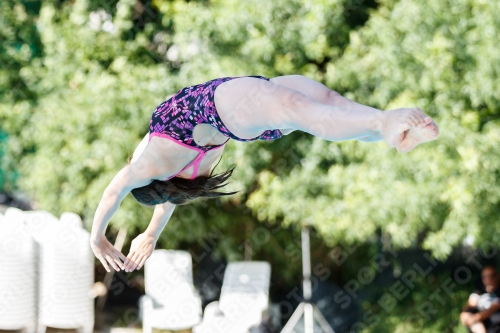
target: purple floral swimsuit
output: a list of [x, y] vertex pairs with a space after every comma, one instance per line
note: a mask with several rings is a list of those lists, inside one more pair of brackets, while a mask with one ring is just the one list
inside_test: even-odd
[[[274, 140], [282, 137], [284, 135], [278, 129], [266, 131], [257, 137], [250, 139], [242, 139], [237, 137], [228, 130], [221, 120], [215, 107], [214, 98], [214, 93], [217, 86], [222, 83], [240, 77], [223, 77], [199, 84], [187, 87], [180, 90], [172, 97], [158, 105], [152, 115], [149, 126], [149, 140], [153, 136], [158, 136], [166, 138], [189, 148], [196, 150], [201, 154], [191, 163], [187, 166], [181, 172], [192, 164], [194, 165], [193, 179], [195, 178], [199, 163], [207, 151], [220, 148], [228, 141], [220, 145], [208, 146], [201, 146], [197, 145], [192, 136], [194, 127], [199, 123], [209, 124], [216, 128], [224, 135], [235, 140], [246, 142], [258, 140]], [[254, 77], [269, 81], [268, 78], [261, 76], [243, 76], [246, 77]]]

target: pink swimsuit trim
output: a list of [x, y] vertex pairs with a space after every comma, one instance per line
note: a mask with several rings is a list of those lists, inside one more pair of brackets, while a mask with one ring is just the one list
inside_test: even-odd
[[[191, 166], [193, 166], [193, 172], [191, 178], [191, 180], [196, 178], [200, 162], [206, 154], [206, 152], [199, 148], [180, 142], [172, 137], [165, 134], [156, 132], [149, 133], [148, 143], [154, 135], [160, 137], [165, 138], [175, 143], [190, 149], [195, 150], [200, 154], [196, 157], [193, 161], [187, 165], [180, 171], [174, 175], [163, 181], [166, 181], [176, 176], [184, 171]], [[211, 149], [212, 150], [222, 148], [227, 142], [229, 139], [226, 142]]]

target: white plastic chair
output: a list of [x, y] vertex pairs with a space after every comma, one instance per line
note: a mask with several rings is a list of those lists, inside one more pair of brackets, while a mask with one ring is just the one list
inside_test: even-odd
[[269, 290], [271, 271], [271, 267], [268, 262], [258, 261], [252, 262], [235, 262], [229, 263], [225, 271], [221, 291], [220, 300], [208, 304], [205, 309], [202, 323], [193, 329], [193, 333], [223, 333], [227, 332], [236, 333], [244, 333], [249, 332], [251, 328], [260, 324], [262, 320], [262, 315], [269, 305]]
[[193, 285], [192, 266], [192, 259], [190, 254], [185, 251], [160, 249], [162, 250], [154, 250], [152, 254], [145, 264], [145, 288], [146, 294], [140, 298], [139, 303], [143, 326], [143, 333], [151, 333], [153, 328], [176, 331], [191, 328], [200, 322], [202, 317], [201, 301]]
[[52, 234], [59, 224], [59, 220], [55, 216], [50, 213], [46, 211], [40, 210], [35, 210], [31, 211], [24, 211], [25, 218], [24, 221], [31, 235], [40, 246]]
[[0, 265], [1, 269], [0, 278], [0, 330], [22, 330], [26, 332], [36, 332], [37, 310], [37, 297], [36, 272], [34, 268], [36, 265], [36, 251], [35, 242], [27, 230], [26, 226], [23, 222], [25, 217], [23, 211], [13, 207], [6, 209], [5, 214], [0, 221]]
[[40, 292], [38, 332], [45, 332], [47, 326], [65, 329], [77, 329], [82, 333], [93, 333], [94, 319], [94, 302], [90, 294], [94, 281], [94, 260], [89, 244], [90, 235], [87, 231], [81, 228], [81, 221], [78, 215], [71, 213], [63, 213], [58, 223], [49, 223], [47, 232], [41, 242], [40, 279]]

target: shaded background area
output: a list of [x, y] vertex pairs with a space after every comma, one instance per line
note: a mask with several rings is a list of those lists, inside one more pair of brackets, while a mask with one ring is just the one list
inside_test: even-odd
[[[320, 293], [331, 297], [339, 311], [331, 315], [346, 332], [353, 328], [366, 332], [437, 332], [464, 330], [457, 322], [459, 310], [476, 282], [479, 267], [466, 260], [471, 252], [484, 262], [497, 259], [489, 254], [499, 241], [500, 159], [496, 151], [500, 137], [498, 122], [500, 81], [498, 1], [343, 1], [187, 1], [22, 1], [6, 0], [0, 4], [0, 186], [5, 194], [3, 204], [20, 207], [11, 196], [18, 192], [33, 209], [44, 209], [57, 215], [66, 210], [80, 214], [88, 231], [102, 192], [148, 130], [148, 120], [155, 107], [182, 87], [224, 76], [301, 74], [319, 81], [349, 98], [384, 110], [417, 106], [436, 119], [441, 129], [440, 139], [402, 155], [382, 143], [327, 142], [297, 131], [275, 142], [229, 143], [218, 171], [237, 165], [229, 190], [241, 191], [235, 196], [178, 207], [156, 247], [189, 250], [194, 259], [196, 284], [206, 302], [217, 298], [220, 279], [213, 280], [213, 268], [238, 259], [265, 260], [272, 262], [271, 301], [280, 303], [284, 319], [298, 302], [291, 293], [300, 285], [300, 224], [307, 219], [317, 230], [312, 239], [313, 271], [324, 284]], [[105, 307], [111, 325], [134, 325], [135, 300], [143, 291], [141, 271], [117, 276]], [[112, 241], [120, 227], [127, 227], [126, 253], [132, 239], [146, 227], [153, 213], [128, 196], [111, 222], [108, 236]], [[395, 283], [416, 264], [430, 263], [424, 252], [439, 262], [390, 308], [379, 302]], [[448, 277], [457, 285], [428, 318], [424, 308]], [[380, 271], [373, 257], [384, 252], [391, 262]], [[96, 264], [96, 281], [102, 281], [104, 269]]]

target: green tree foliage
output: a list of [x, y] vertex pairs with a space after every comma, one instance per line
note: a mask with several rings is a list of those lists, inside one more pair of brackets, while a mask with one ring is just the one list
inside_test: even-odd
[[[0, 155], [2, 159], [2, 167], [0, 173], [0, 188], [12, 189], [17, 178], [16, 165], [20, 157], [27, 153], [32, 151], [32, 147], [21, 144], [15, 137], [20, 134], [26, 121], [30, 115], [30, 106], [36, 99], [36, 94], [31, 82], [27, 81], [25, 77], [27, 66], [35, 59], [41, 56], [43, 49], [36, 30], [35, 21], [36, 6], [25, 6], [19, 1], [8, 0], [0, 2], [0, 122], [1, 126], [0, 133]], [[7, 146], [6, 139], [7, 133], [13, 137]]]
[[[29, 18], [42, 46], [43, 56], [27, 61], [18, 72], [33, 94], [32, 98], [18, 105], [8, 101], [2, 104], [2, 114], [7, 116], [13, 107], [23, 108], [24, 118], [8, 119], [17, 125], [13, 129], [2, 123], [9, 135], [7, 154], [22, 177], [15, 184], [34, 197], [40, 209], [45, 209], [57, 215], [64, 211], [72, 211], [81, 214], [88, 228], [103, 191], [148, 130], [149, 119], [155, 107], [182, 87], [222, 76], [256, 74], [271, 76], [294, 73], [302, 73], [321, 79], [327, 62], [338, 57], [347, 45], [350, 26], [362, 24], [367, 6], [349, 7], [339, 0], [320, 1], [313, 4], [307, 1], [245, 2], [228, 1], [204, 2], [189, 1], [154, 2], [150, 8], [130, 0], [110, 2], [103, 6], [94, 1], [79, 0], [72, 2], [43, 1], [37, 18]], [[212, 200], [178, 208], [159, 242], [158, 247], [175, 247], [183, 242], [193, 248], [205, 236], [216, 235], [218, 249], [230, 260], [241, 257], [247, 240], [252, 243], [255, 258], [275, 257], [278, 269], [297, 262], [297, 232], [282, 229], [279, 224], [264, 226], [259, 223], [245, 203], [249, 194], [256, 189], [256, 176], [271, 167], [287, 174], [298, 162], [296, 153], [305, 155], [311, 137], [298, 133], [273, 143], [260, 142], [249, 145], [233, 142], [228, 145], [220, 169], [236, 164], [237, 170], [230, 186], [241, 193], [225, 200]], [[152, 211], [140, 206], [129, 195], [111, 221], [111, 227], [127, 226], [131, 238], [149, 223]], [[289, 281], [300, 273], [300, 267], [294, 264], [278, 278]], [[298, 138], [303, 151], [297, 153], [292, 143]], [[4, 11], [16, 20], [19, 16], [6, 7]], [[16, 2], [18, 8], [24, 8], [22, 2]]]
[[[157, 246], [203, 248], [200, 239], [213, 240], [229, 260], [240, 258], [248, 241], [253, 246], [254, 258], [273, 260], [276, 281], [297, 281], [300, 273], [297, 227], [306, 222], [314, 225], [324, 240], [313, 239], [314, 258], [319, 258], [340, 241], [359, 244], [369, 242], [380, 229], [398, 247], [422, 246], [443, 259], [468, 235], [473, 235], [480, 246], [498, 243], [500, 157], [494, 152], [500, 137], [498, 122], [500, 65], [498, 53], [500, 23], [498, 2], [477, 0], [438, 1], [422, 0], [382, 0], [378, 3], [351, 0], [201, 1], [178, 1], [156, 0], [149, 3], [124, 0], [31, 1], [11, 0], [0, 2], [0, 129], [8, 135], [2, 167], [6, 189], [19, 187], [34, 196], [39, 208], [57, 214], [67, 210], [81, 214], [88, 228], [103, 191], [145, 134], [154, 108], [182, 87], [224, 76], [302, 74], [320, 81], [353, 100], [385, 110], [415, 106], [434, 117], [442, 129], [439, 139], [402, 155], [382, 143], [328, 142], [297, 131], [275, 142], [229, 143], [219, 169], [238, 165], [228, 189], [241, 191], [232, 197], [178, 207]], [[111, 227], [127, 226], [132, 237], [148, 225], [152, 213], [128, 196], [112, 220]], [[415, 331], [412, 321], [396, 311], [379, 331]], [[424, 296], [416, 294], [406, 305], [410, 310]]]
[[[464, 325], [457, 325], [462, 307], [470, 294], [470, 290], [459, 285], [455, 285], [452, 292], [448, 293], [440, 287], [450, 278], [445, 274], [432, 275], [416, 284], [411, 291], [403, 286], [399, 286], [404, 296], [401, 302], [397, 300], [389, 288], [384, 288], [385, 295], [391, 295], [382, 306], [375, 306], [367, 302], [363, 305], [367, 313], [371, 309], [369, 320], [358, 322], [357, 327], [361, 333], [381, 333], [385, 332], [404, 333], [425, 333], [444, 332], [467, 333], [468, 331]], [[442, 306], [448, 304], [452, 306]]]
[[[332, 243], [340, 236], [356, 242], [365, 239], [378, 227], [392, 236], [393, 244], [407, 247], [417, 240], [419, 233], [425, 232], [423, 246], [442, 259], [469, 234], [474, 236], [480, 245], [498, 244], [499, 184], [500, 159], [495, 152], [500, 133], [498, 124], [500, 63], [497, 51], [500, 22], [496, 14], [498, 2], [474, 1], [442, 2], [405, 0], [401, 1], [385, 1], [362, 28], [350, 32], [350, 44], [340, 59], [327, 65], [326, 83], [347, 97], [381, 109], [392, 109], [400, 107], [419, 107], [437, 120], [442, 132], [438, 140], [419, 147], [407, 154], [400, 154], [383, 143], [364, 143], [348, 142], [338, 145], [315, 139], [308, 149], [307, 159], [290, 174], [285, 176], [267, 171], [259, 175], [261, 188], [252, 194], [249, 203], [263, 219], [280, 217], [292, 223], [309, 218]], [[332, 162], [324, 168], [322, 162]]]

